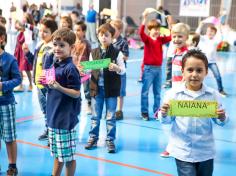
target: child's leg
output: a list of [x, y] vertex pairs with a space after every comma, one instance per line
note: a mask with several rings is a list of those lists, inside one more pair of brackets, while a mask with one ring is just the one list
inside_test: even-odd
[[11, 141], [13, 142], [6, 142], [7, 153], [8, 155], [9, 164], [16, 164], [17, 154], [17, 146], [16, 141]]
[[66, 176], [74, 176], [75, 175], [76, 165], [76, 160], [73, 160], [69, 162], [66, 162]]
[[196, 164], [194, 163], [187, 162], [176, 159], [175, 158], [177, 168], [178, 176], [197, 176], [196, 169]]
[[52, 175], [55, 176], [60, 176], [64, 165], [64, 162], [59, 162], [57, 158], [55, 160], [54, 158], [54, 163]]
[[216, 79], [219, 92], [223, 91], [223, 87], [220, 73], [218, 67], [216, 63], [211, 63], [209, 64], [208, 65], [208, 66], [211, 70], [212, 71], [215, 78]]
[[119, 98], [118, 96], [117, 106], [118, 108], [117, 107], [118, 111], [122, 111], [123, 107], [124, 97], [120, 96]]
[[29, 90], [32, 90], [32, 76], [31, 71], [26, 71], [27, 76], [29, 81]]
[[211, 159], [206, 161], [201, 162], [200, 161], [197, 165], [197, 176], [212, 176], [213, 173], [214, 161], [215, 160]]

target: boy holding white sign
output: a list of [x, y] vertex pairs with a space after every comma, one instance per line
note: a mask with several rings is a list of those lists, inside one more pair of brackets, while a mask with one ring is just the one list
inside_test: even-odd
[[106, 119], [107, 135], [106, 142], [108, 150], [108, 153], [115, 153], [116, 151], [114, 142], [116, 134], [116, 123], [115, 114], [117, 103], [117, 97], [120, 96], [120, 88], [121, 84], [120, 75], [125, 74], [125, 67], [123, 59], [123, 54], [117, 49], [112, 45], [112, 40], [115, 33], [115, 29], [111, 25], [107, 23], [100, 26], [98, 30], [98, 38], [100, 42], [100, 47], [96, 48], [91, 51], [91, 60], [99, 60], [107, 58], [111, 58], [111, 62], [107, 68], [92, 70], [91, 74], [90, 87], [90, 94], [92, 98], [92, 108], [91, 129], [89, 133], [90, 137], [86, 146], [85, 145], [85, 149], [91, 149], [97, 146], [97, 142], [99, 137], [100, 120], [102, 116], [103, 106], [105, 102], [106, 106]]
[[[203, 81], [208, 72], [208, 62], [206, 56], [199, 50], [193, 50], [188, 51], [183, 57], [182, 64], [182, 72], [185, 82], [178, 87], [176, 87], [166, 92], [163, 104], [158, 114], [161, 122], [164, 123], [172, 123], [171, 133], [169, 143], [166, 150], [175, 158], [177, 167], [178, 175], [181, 176], [194, 175], [192, 176], [200, 175], [211, 176], [213, 172], [213, 159], [215, 155], [213, 131], [212, 132], [213, 122], [221, 126], [225, 125], [226, 119], [225, 112], [222, 106], [219, 93], [203, 84]], [[218, 106], [216, 111], [217, 117], [215, 118], [210, 118], [206, 116], [199, 118], [197, 112], [195, 117], [185, 116], [177, 116], [173, 114], [169, 117], [167, 113], [170, 108], [170, 100], [187, 100], [192, 101], [199, 100], [217, 102]]]

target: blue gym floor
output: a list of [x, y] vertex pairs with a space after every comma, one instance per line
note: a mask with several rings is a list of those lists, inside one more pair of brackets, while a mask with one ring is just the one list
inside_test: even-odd
[[[86, 115], [84, 103], [83, 105], [78, 128], [79, 137], [76, 158], [77, 164], [76, 171], [76, 175], [85, 176], [140, 176], [177, 175], [174, 158], [161, 158], [159, 155], [166, 147], [168, 140], [168, 132], [170, 126], [162, 125], [157, 120], [143, 121], [140, 117], [140, 96], [141, 84], [137, 82], [140, 75], [140, 67], [143, 50], [131, 50], [127, 71], [127, 97], [125, 98], [124, 113], [124, 120], [117, 122], [117, 138], [116, 140], [117, 154], [108, 154], [105, 145], [105, 141], [106, 131], [104, 118], [102, 121], [100, 131], [100, 138], [97, 149], [88, 151], [84, 149], [88, 136], [90, 125], [90, 117]], [[44, 122], [42, 114], [40, 110], [35, 89], [31, 92], [15, 93], [17, 104], [17, 131], [18, 137], [17, 141], [18, 149], [18, 155], [17, 164], [20, 176], [47, 176], [51, 174], [53, 163], [53, 159], [51, 156], [46, 142], [42, 142], [37, 139], [44, 129]], [[222, 75], [223, 83], [225, 90], [230, 96], [223, 98], [223, 102], [230, 120], [228, 124], [223, 127], [215, 126], [214, 130], [217, 154], [215, 159], [214, 172], [214, 176], [233, 176], [236, 172], [236, 114], [234, 110], [236, 103], [236, 53], [229, 52], [227, 53], [219, 53], [218, 65]], [[8, 163], [5, 144], [2, 141], [2, 148], [0, 154], [1, 175], [5, 175]], [[216, 88], [216, 82], [211, 71], [205, 81], [208, 85]], [[149, 102], [150, 112], [153, 101], [152, 96], [152, 91], [151, 89]], [[162, 93], [166, 90], [162, 89]]]

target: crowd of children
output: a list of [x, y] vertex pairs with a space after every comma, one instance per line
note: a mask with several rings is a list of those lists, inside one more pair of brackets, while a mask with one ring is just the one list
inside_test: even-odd
[[[32, 82], [36, 85], [39, 103], [45, 118], [45, 132], [39, 136], [39, 140], [47, 139], [54, 162], [52, 175], [61, 175], [62, 169], [65, 163], [66, 169], [66, 175], [74, 175], [76, 167], [75, 155], [77, 142], [77, 132], [76, 128], [81, 108], [81, 86], [82, 84], [87, 105], [87, 114], [91, 116], [89, 136], [85, 149], [90, 150], [96, 148], [99, 137], [100, 122], [105, 104], [106, 112], [105, 116], [107, 133], [106, 142], [108, 153], [116, 153], [115, 141], [116, 137], [116, 120], [121, 120], [125, 117], [123, 113], [124, 98], [126, 94], [126, 66], [129, 55], [128, 41], [122, 37], [123, 25], [122, 21], [118, 19], [109, 21], [98, 28], [97, 33], [99, 44], [97, 48], [91, 48], [91, 44], [86, 38], [86, 24], [81, 21], [72, 20], [70, 16], [63, 16], [60, 20], [59, 30], [55, 20], [44, 17], [39, 23], [39, 34], [41, 39], [33, 54], [26, 43], [24, 34], [25, 24], [20, 21], [16, 21], [16, 28], [19, 32], [14, 56], [7, 53], [4, 49], [7, 34], [4, 26], [0, 24], [0, 127], [0, 138], [6, 142], [9, 164], [7, 175], [17, 175], [18, 171], [16, 165], [17, 154], [15, 120], [15, 101], [12, 89], [19, 85], [18, 91], [22, 91], [22, 71], [26, 71], [29, 81], [29, 92], [33, 87]], [[175, 158], [178, 174], [182, 176], [193, 175], [212, 175], [213, 169], [214, 147], [214, 138], [212, 132], [212, 122], [223, 126], [227, 119], [219, 95], [227, 95], [223, 89], [221, 77], [216, 61], [216, 43], [214, 39], [218, 30], [213, 26], [209, 26], [205, 36], [193, 35], [190, 49], [187, 44], [190, 28], [187, 24], [177, 23], [171, 27], [171, 33], [168, 37], [160, 34], [160, 24], [156, 19], [146, 20], [150, 12], [144, 11], [139, 33], [144, 45], [144, 55], [143, 62], [144, 68], [142, 78], [141, 101], [141, 118], [146, 121], [150, 119], [148, 93], [152, 85], [154, 104], [152, 110], [162, 123], [172, 123], [170, 138], [166, 149], [161, 156], [171, 156]], [[167, 112], [170, 107], [169, 100], [210, 100], [218, 102], [217, 118], [190, 118], [179, 116], [168, 117]], [[163, 45], [171, 41], [171, 46], [168, 64], [169, 71], [168, 76], [168, 81], [165, 88], [171, 88], [164, 96], [163, 105], [161, 105], [163, 50]], [[100, 60], [110, 58], [111, 62], [108, 67], [86, 72], [80, 62]], [[202, 83], [208, 72], [208, 68], [212, 70], [217, 82], [219, 93]], [[55, 78], [47, 81], [44, 73], [52, 69], [55, 73]], [[190, 129], [193, 124], [202, 124], [197, 126], [201, 133], [197, 134]], [[81, 83], [83, 76], [91, 77]], [[201, 24], [196, 32], [200, 34]], [[31, 70], [33, 70], [33, 82], [31, 78]], [[196, 144], [190, 143], [192, 138]], [[1, 23], [5, 21], [0, 18]], [[201, 144], [201, 149], [197, 148]], [[199, 47], [202, 51], [195, 48]]]

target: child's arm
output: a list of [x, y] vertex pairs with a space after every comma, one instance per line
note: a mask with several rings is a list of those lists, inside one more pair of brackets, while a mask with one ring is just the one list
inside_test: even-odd
[[201, 35], [201, 31], [204, 24], [202, 21], [201, 21], [195, 32], [200, 35]]
[[119, 54], [117, 58], [117, 64], [111, 63], [110, 63], [109, 67], [109, 71], [115, 71], [117, 74], [122, 75], [125, 73], [125, 66], [123, 58], [123, 55], [120, 51]]
[[18, 67], [17, 61], [15, 58], [11, 64], [11, 68], [10, 66], [11, 69], [9, 74], [11, 75], [11, 79], [7, 81], [0, 82], [0, 90], [4, 92], [11, 90], [9, 91], [11, 91], [22, 82], [22, 80]]
[[141, 26], [139, 32], [141, 38], [144, 43], [148, 38], [148, 37], [145, 33], [145, 24], [147, 20], [147, 16], [148, 14], [145, 10], [142, 15], [143, 17], [142, 25]]
[[80, 97], [80, 90], [77, 90], [68, 88], [61, 86], [58, 82], [54, 81], [50, 81], [48, 84], [48, 87], [52, 89], [55, 89], [73, 98], [77, 98]]
[[169, 91], [167, 91], [164, 97], [163, 103], [164, 102], [160, 109], [158, 111], [158, 118], [162, 124], [163, 123], [166, 124], [170, 124], [174, 119], [175, 118], [167, 115], [169, 114], [167, 114], [170, 108], [170, 107], [169, 103], [172, 98], [173, 100], [173, 94], [171, 90]]
[[218, 108], [217, 111], [218, 118], [212, 118], [212, 119], [216, 124], [221, 126], [226, 125], [224, 124], [228, 121], [228, 117], [227, 117], [224, 109], [222, 105], [222, 101], [220, 96], [217, 91], [216, 96], [218, 104]]
[[22, 47], [24, 54], [31, 65], [32, 63], [33, 65], [34, 58], [34, 54], [31, 53], [29, 49], [27, 44], [25, 42], [22, 46]]

